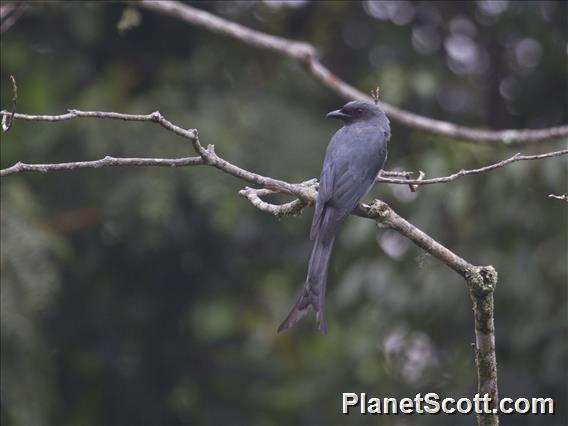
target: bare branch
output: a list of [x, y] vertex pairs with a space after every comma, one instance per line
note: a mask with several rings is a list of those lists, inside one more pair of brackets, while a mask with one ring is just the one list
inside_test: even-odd
[[[372, 98], [343, 81], [322, 64], [316, 56], [316, 49], [309, 44], [290, 40], [265, 34], [259, 31], [253, 30], [209, 13], [175, 1], [164, 1], [142, 0], [136, 4], [148, 10], [155, 11], [175, 18], [218, 34], [232, 37], [252, 46], [273, 51], [306, 64], [309, 70], [320, 82], [340, 96], [348, 100], [358, 99], [372, 101]], [[472, 128], [421, 116], [380, 101], [379, 102], [389, 117], [403, 125], [452, 138], [476, 143], [499, 144], [510, 144], [531, 143], [560, 138], [568, 137], [568, 124], [544, 129], [533, 129], [523, 130], [511, 129], [494, 131], [485, 129]]]
[[154, 11], [180, 19], [190, 24], [204, 28], [215, 33], [232, 37], [252, 46], [273, 51], [278, 53], [282, 53], [289, 57], [299, 60], [304, 60], [315, 55], [315, 51], [314, 47], [307, 43], [297, 42], [263, 33], [226, 20], [210, 13], [188, 6], [176, 1], [159, 2], [150, 0], [146, 1], [144, 0], [135, 4], [146, 9]]
[[[493, 309], [493, 295], [497, 281], [497, 273], [492, 266], [475, 266], [465, 260], [401, 217], [385, 203], [375, 199], [371, 205], [361, 204], [354, 213], [359, 216], [375, 220], [379, 227], [392, 229], [409, 239], [421, 248], [444, 263], [465, 279], [473, 304], [476, 341], [476, 362], [478, 378], [478, 391], [479, 395], [489, 394], [491, 400], [489, 408], [496, 409], [498, 402], [497, 369], [495, 346], [495, 333]], [[283, 214], [297, 214], [303, 207], [299, 200], [280, 206], [269, 204], [261, 200], [259, 196], [274, 193], [263, 189], [257, 190], [247, 188], [239, 193], [249, 199], [254, 206], [261, 210], [279, 216]], [[478, 420], [480, 425], [498, 425], [498, 414], [480, 414]]]
[[563, 201], [568, 202], [568, 194], [558, 195], [553, 194], [549, 194], [548, 197], [550, 198], [557, 199]]
[[38, 172], [45, 173], [53, 171], [65, 171], [89, 168], [93, 169], [106, 167], [129, 166], [148, 166], [179, 167], [205, 164], [201, 157], [191, 157], [175, 159], [149, 158], [120, 158], [109, 156], [98, 160], [48, 164], [28, 164], [19, 162], [12, 166], [1, 170], [0, 177], [23, 172]]
[[23, 2], [17, 2], [2, 2], [0, 5], [0, 34], [3, 34], [9, 30], [18, 20], [22, 15], [27, 8], [27, 4]]
[[[498, 400], [497, 365], [495, 347], [494, 304], [494, 293], [498, 278], [497, 273], [492, 266], [477, 267], [467, 276], [466, 280], [473, 305], [476, 342], [475, 360], [478, 378], [478, 395], [489, 394], [491, 402], [489, 408], [497, 413]], [[494, 426], [499, 424], [498, 414], [479, 414], [478, 419], [479, 426]]]
[[[4, 176], [27, 171], [37, 171], [44, 172], [53, 171], [128, 165], [165, 166], [197, 165], [202, 164], [212, 166], [224, 172], [246, 181], [275, 191], [297, 196], [302, 200], [311, 200], [315, 190], [306, 186], [292, 184], [253, 173], [234, 165], [218, 156], [215, 152], [213, 145], [209, 145], [206, 150], [199, 142], [197, 129], [184, 129], [170, 122], [158, 111], [145, 115], [139, 115], [97, 111], [82, 111], [72, 109], [65, 114], [57, 115], [41, 115], [15, 114], [13, 118], [31, 121], [40, 121], [57, 122], [79, 118], [113, 119], [127, 121], [150, 122], [156, 123], [167, 130], [190, 140], [194, 149], [199, 156], [199, 162], [194, 158], [179, 159], [139, 158], [119, 158], [107, 157], [103, 159], [93, 161], [37, 165], [21, 163], [0, 171], [0, 176]], [[7, 111], [0, 111], [1, 116], [12, 115]]]
[[[45, 172], [91, 168], [123, 166], [152, 166], [175, 167], [207, 164], [247, 181], [276, 191], [298, 196], [305, 200], [306, 192], [312, 190], [305, 187], [298, 187], [283, 181], [279, 181], [249, 172], [234, 165], [219, 157], [211, 146], [206, 149], [199, 143], [197, 129], [184, 129], [172, 123], [163, 117], [159, 111], [144, 115], [126, 114], [114, 112], [92, 111], [83, 111], [71, 109], [67, 113], [59, 115], [45, 115], [13, 114], [14, 119], [37, 121], [57, 122], [80, 118], [113, 119], [127, 121], [153, 122], [158, 124], [167, 130], [191, 140], [194, 148], [199, 157], [174, 159], [158, 158], [124, 158], [106, 157], [100, 160], [47, 164], [28, 164], [20, 162], [15, 165], [0, 171], [0, 177], [23, 172]], [[420, 185], [447, 183], [467, 175], [484, 173], [505, 166], [514, 162], [536, 160], [567, 155], [568, 149], [535, 155], [522, 155], [518, 153], [509, 158], [490, 165], [475, 169], [460, 171], [448, 176], [429, 179], [423, 179], [423, 174], [421, 170], [418, 179], [409, 179], [413, 172], [407, 171], [381, 171], [377, 177], [376, 182], [394, 184], [409, 185], [411, 190]], [[3, 119], [8, 116], [12, 116], [12, 112], [6, 111], [0, 111]], [[395, 178], [386, 176], [396, 176]]]
[[14, 76], [10, 74], [10, 78], [12, 85], [13, 92], [12, 103], [12, 109], [11, 113], [6, 115], [2, 115], [1, 123], [2, 131], [6, 132], [10, 130], [13, 124], [14, 120], [14, 116], [16, 112], [17, 101], [18, 95], [16, 80]]
[[[91, 111], [82, 111], [74, 109], [70, 109], [67, 113], [58, 115], [44, 115], [14, 114], [14, 119], [30, 121], [39, 121], [56, 122], [69, 120], [77, 118], [88, 118], [111, 119], [127, 121], [133, 121], [154, 122], [159, 124], [166, 129], [174, 133], [192, 140], [197, 137], [197, 131], [194, 129], [184, 129], [171, 123], [163, 117], [159, 111], [154, 112], [146, 115], [126, 114], [113, 112]], [[11, 115], [11, 112], [3, 110], [0, 113], [1, 116]]]
[[296, 215], [300, 214], [304, 207], [306, 207], [306, 203], [299, 199], [296, 199], [290, 202], [281, 205], [277, 205], [265, 202], [259, 197], [262, 196], [276, 193], [275, 191], [264, 189], [258, 189], [246, 187], [243, 190], [239, 191], [239, 195], [248, 199], [253, 206], [262, 211], [272, 214], [277, 217]]
[[[308, 206], [308, 202], [315, 203], [316, 194], [312, 191], [310, 200], [305, 200], [297, 199], [281, 205], [277, 205], [265, 202], [260, 197], [277, 193], [278, 192], [264, 188], [258, 189], [246, 187], [243, 190], [239, 191], [239, 195], [248, 199], [254, 207], [262, 211], [265, 211], [278, 217], [294, 215], [300, 214], [304, 207]], [[319, 186], [317, 179], [313, 179], [297, 184], [311, 190], [317, 190], [318, 184]]]
[[[490, 171], [507, 165], [515, 162], [537, 160], [554, 157], [566, 155], [568, 154], [568, 149], [550, 152], [542, 154], [532, 155], [522, 155], [518, 153], [509, 158], [493, 164], [476, 169], [466, 170], [463, 169], [451, 175], [443, 177], [428, 179], [404, 179], [400, 179], [384, 177], [386, 174], [383, 172], [377, 176], [376, 181], [377, 182], [396, 184], [426, 185], [431, 184], [447, 183], [467, 175], [478, 174]], [[407, 177], [413, 173], [411, 172], [401, 172], [406, 174]]]
[[[424, 180], [425, 174], [421, 169], [419, 172], [419, 177], [415, 180], [420, 181]], [[409, 189], [410, 187], [411, 192], [416, 192], [418, 185], [414, 184], [409, 184]], [[407, 181], [411, 179], [409, 175], [407, 175], [406, 178]]]
[[[466, 281], [473, 304], [476, 341], [476, 362], [478, 377], [478, 391], [479, 395], [489, 394], [491, 400], [490, 409], [496, 408], [498, 403], [497, 368], [495, 348], [495, 339], [493, 294], [497, 283], [497, 273], [492, 266], [474, 266], [401, 217], [385, 203], [379, 200], [375, 200], [370, 206], [361, 205], [359, 211], [368, 217], [373, 218], [377, 221], [378, 226], [392, 229], [398, 232], [435, 257], [462, 276]], [[498, 425], [498, 416], [494, 414], [481, 414], [478, 419], [479, 425]]]
[[407, 177], [409, 178], [415, 173], [412, 171], [390, 171], [382, 170], [379, 172], [379, 176], [403, 177]]
[[411, 240], [418, 246], [434, 256], [464, 277], [471, 272], [474, 266], [455, 254], [401, 217], [392, 210], [388, 204], [376, 199], [371, 205], [362, 204], [357, 211], [359, 215], [365, 217], [375, 219], [380, 226], [389, 228], [397, 231]]
[[[78, 118], [116, 119], [128, 121], [151, 122], [158, 124], [167, 130], [190, 140], [198, 156], [178, 159], [134, 158], [122, 158], [106, 157], [101, 160], [54, 164], [29, 164], [19, 163], [0, 172], [2, 176], [28, 171], [48, 172], [48, 171], [119, 166], [165, 166], [172, 167], [202, 165], [209, 165], [238, 178], [259, 185], [261, 189], [245, 188], [238, 193], [245, 197], [257, 208], [278, 216], [299, 214], [304, 207], [314, 204], [317, 196], [315, 179], [298, 184], [293, 184], [256, 174], [234, 165], [218, 156], [215, 152], [213, 144], [204, 149], [199, 140], [198, 131], [194, 129], [184, 129], [170, 122], [157, 111], [147, 115], [137, 115], [108, 112], [70, 110], [64, 115], [37, 115], [15, 114], [15, 119], [56, 122]], [[476, 358], [478, 364], [479, 386], [480, 392], [489, 390], [496, 405], [497, 385], [492, 306], [493, 291], [496, 281], [496, 273], [492, 267], [478, 267], [469, 263], [398, 215], [384, 202], [375, 200], [371, 206], [360, 205], [354, 214], [375, 220], [379, 226], [394, 229], [443, 262], [466, 279], [474, 303], [477, 347]], [[282, 205], [268, 203], [259, 198], [277, 192], [293, 195], [298, 199]], [[385, 175], [410, 177], [410, 172], [382, 172], [379, 179], [387, 179]], [[401, 180], [395, 183], [409, 184], [422, 183], [420, 177], [416, 180]], [[487, 415], [480, 420], [487, 420], [490, 425], [496, 417]], [[561, 154], [550, 153], [537, 156], [526, 156], [544, 158]], [[520, 161], [518, 155], [504, 161]], [[6, 111], [1, 111], [2, 116], [12, 114]]]
[[[474, 266], [401, 217], [385, 203], [375, 199], [371, 205], [361, 204], [354, 213], [359, 216], [375, 220], [379, 227], [392, 229], [409, 239], [421, 248], [444, 263], [465, 279], [474, 307], [474, 317], [476, 341], [476, 362], [478, 378], [478, 391], [480, 395], [489, 394], [491, 400], [490, 409], [496, 408], [498, 403], [497, 368], [495, 348], [495, 334], [493, 308], [493, 295], [497, 281], [497, 273], [492, 266]], [[263, 189], [256, 190], [246, 187], [240, 194], [246, 197], [256, 208], [278, 216], [285, 214], [296, 214], [304, 207], [299, 200], [279, 206], [273, 205], [262, 201], [259, 196], [274, 193]], [[480, 425], [498, 425], [498, 419], [497, 414], [481, 414], [478, 419]]]

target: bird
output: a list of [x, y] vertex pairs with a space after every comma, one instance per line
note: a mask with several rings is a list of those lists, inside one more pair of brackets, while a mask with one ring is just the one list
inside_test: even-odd
[[308, 313], [310, 306], [315, 312], [318, 329], [323, 334], [328, 333], [325, 315], [325, 294], [328, 268], [335, 239], [341, 226], [360, 201], [371, 189], [377, 176], [387, 159], [387, 149], [390, 138], [390, 123], [383, 109], [376, 103], [357, 100], [346, 103], [342, 108], [328, 113], [325, 117], [342, 120], [343, 126], [332, 137], [326, 151], [321, 172], [317, 197], [310, 232], [310, 239], [314, 241], [308, 267], [307, 277], [298, 299], [288, 315], [278, 328], [278, 333], [290, 329]]

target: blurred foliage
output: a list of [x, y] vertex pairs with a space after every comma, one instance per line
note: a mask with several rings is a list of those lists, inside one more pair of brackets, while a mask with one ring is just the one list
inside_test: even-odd
[[[319, 336], [310, 318], [289, 334], [276, 335], [276, 327], [287, 312], [304, 277], [311, 244], [307, 236], [311, 212], [279, 220], [253, 208], [236, 193], [245, 183], [208, 168], [166, 169], [123, 168], [9, 176], [1, 180], [2, 425], [170, 425], [193, 424], [274, 425], [306, 424], [470, 425], [474, 417], [343, 417], [340, 413], [341, 391], [363, 391], [379, 396], [399, 397], [434, 391], [443, 396], [470, 396], [476, 391], [471, 304], [462, 279], [396, 234], [357, 218], [350, 219], [341, 233], [332, 262], [328, 300], [329, 336]], [[29, 4], [23, 16], [1, 39], [1, 102], [9, 109], [11, 96], [10, 73], [19, 83], [19, 112], [60, 114], [68, 108], [143, 113], [159, 110], [178, 125], [199, 128], [203, 143], [214, 143], [219, 154], [250, 170], [294, 182], [317, 177], [327, 142], [339, 123], [324, 121], [324, 114], [342, 103], [296, 63], [153, 13], [116, 3], [54, 2]], [[567, 122], [567, 5], [562, 2], [339, 2], [198, 2], [196, 6], [264, 32], [315, 43], [322, 58], [337, 74], [365, 92], [380, 84], [383, 100], [427, 116], [480, 127], [543, 127]], [[565, 159], [522, 163], [448, 184], [422, 187], [415, 194], [401, 186], [378, 186], [372, 193], [390, 203], [400, 214], [473, 263], [494, 265], [500, 274], [496, 298], [497, 353], [501, 396], [555, 397], [558, 414], [550, 417], [516, 416], [502, 421], [519, 425], [558, 425], [567, 423], [567, 205], [546, 195], [566, 192], [568, 169]], [[38, 163], [100, 158], [105, 155], [165, 157], [190, 155], [187, 142], [151, 124], [77, 120], [54, 124], [17, 121], [1, 142], [1, 167], [20, 161]], [[481, 165], [512, 155], [519, 148], [475, 146], [393, 125], [388, 169], [423, 170], [431, 177]], [[523, 153], [535, 153], [562, 147], [558, 142], [523, 147]]]

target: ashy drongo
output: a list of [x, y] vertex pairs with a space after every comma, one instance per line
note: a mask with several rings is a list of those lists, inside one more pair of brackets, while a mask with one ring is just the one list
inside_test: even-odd
[[299, 298], [289, 314], [280, 326], [278, 332], [287, 330], [305, 316], [310, 306], [314, 309], [319, 330], [325, 334], [327, 330], [325, 315], [325, 294], [328, 266], [335, 238], [341, 225], [371, 188], [387, 157], [387, 144], [390, 138], [390, 130], [389, 121], [382, 109], [374, 103], [362, 101], [351, 101], [340, 109], [327, 114], [327, 118], [336, 118], [343, 121], [344, 126], [336, 132], [327, 148], [320, 177], [318, 193], [310, 234], [310, 239], [314, 240], [306, 281]]

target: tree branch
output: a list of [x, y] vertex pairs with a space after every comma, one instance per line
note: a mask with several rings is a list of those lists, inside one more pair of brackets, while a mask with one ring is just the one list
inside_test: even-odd
[[[260, 175], [241, 168], [223, 159], [216, 154], [213, 145], [201, 146], [197, 129], [184, 129], [168, 121], [157, 111], [147, 115], [137, 115], [106, 112], [70, 110], [63, 115], [28, 115], [15, 113], [15, 99], [13, 112], [1, 111], [3, 120], [10, 120], [3, 130], [8, 131], [15, 119], [55, 122], [78, 118], [94, 118], [149, 122], [158, 124], [169, 131], [190, 140], [198, 156], [175, 159], [145, 158], [117, 158], [108, 156], [99, 160], [52, 164], [31, 164], [19, 163], [0, 172], [1, 176], [30, 171], [46, 172], [60, 170], [122, 166], [163, 166], [172, 167], [206, 165], [211, 166], [238, 178], [263, 187], [258, 189], [248, 187], [238, 192], [260, 210], [279, 216], [299, 214], [304, 207], [314, 204], [317, 194], [315, 180], [294, 184]], [[441, 261], [465, 279], [473, 303], [476, 341], [476, 363], [478, 375], [478, 390], [481, 395], [488, 393], [491, 397], [491, 408], [496, 407], [498, 398], [493, 309], [493, 295], [497, 281], [497, 274], [493, 266], [474, 266], [401, 217], [384, 202], [376, 200], [370, 205], [360, 205], [354, 214], [375, 220], [378, 226], [393, 229]], [[325, 85], [343, 97], [349, 99], [370, 99], [369, 97], [341, 80], [327, 69], [316, 57], [315, 48], [310, 45], [264, 34], [177, 2], [159, 2], [142, 0], [139, 5], [180, 19], [215, 32], [233, 37], [253, 46], [274, 51], [306, 64], [313, 75]], [[568, 136], [568, 125], [536, 130], [510, 130], [494, 131], [470, 128], [420, 116], [381, 102], [382, 107], [392, 119], [407, 126], [454, 138], [480, 143], [515, 143], [538, 142], [550, 139]], [[568, 149], [536, 155], [516, 154], [512, 157], [490, 165], [471, 170], [462, 170], [449, 176], [431, 179], [408, 179], [410, 172], [383, 172], [377, 178], [377, 182], [411, 185], [411, 189], [416, 185], [450, 182], [466, 175], [483, 173], [515, 162], [548, 158], [568, 154]], [[299, 198], [288, 203], [277, 205], [265, 202], [260, 198], [275, 193], [285, 193]], [[498, 415], [488, 414], [479, 416], [479, 423], [485, 425], [498, 425]], [[388, 175], [405, 177], [406, 179], [389, 178]], [[566, 195], [550, 197], [566, 200]]]
[[93, 169], [106, 167], [129, 166], [148, 166], [179, 167], [205, 164], [201, 157], [191, 157], [175, 159], [157, 158], [120, 158], [109, 156], [105, 156], [104, 158], [97, 160], [47, 164], [28, 164], [19, 162], [10, 167], [0, 170], [1, 177], [13, 174], [25, 172], [38, 172], [45, 173], [53, 171], [65, 171], [88, 168]]
[[[213, 145], [201, 146], [197, 129], [184, 129], [170, 122], [157, 111], [147, 115], [135, 115], [110, 112], [69, 110], [65, 115], [38, 115], [15, 114], [14, 119], [56, 122], [78, 118], [93, 118], [156, 123], [168, 131], [190, 140], [194, 149], [199, 156], [177, 159], [123, 158], [106, 157], [101, 160], [54, 164], [29, 164], [19, 163], [0, 172], [2, 176], [28, 171], [49, 172], [47, 171], [118, 166], [166, 166], [171, 167], [205, 165], [211, 166], [245, 181], [261, 186], [261, 189], [245, 188], [238, 193], [245, 197], [257, 208], [278, 216], [299, 214], [304, 207], [314, 204], [317, 196], [317, 183], [315, 179], [298, 184], [294, 184], [260, 175], [241, 168], [223, 159], [216, 154]], [[398, 232], [460, 274], [466, 281], [474, 304], [476, 343], [476, 363], [478, 367], [479, 385], [479, 393], [490, 393], [494, 405], [497, 401], [497, 382], [494, 343], [493, 310], [493, 292], [497, 279], [496, 271], [490, 266], [480, 267], [472, 265], [398, 215], [384, 202], [376, 200], [370, 206], [360, 205], [354, 214], [375, 220], [380, 227], [388, 227]], [[279, 192], [291, 195], [299, 198], [282, 205], [276, 205], [265, 202], [260, 197]], [[550, 153], [537, 156], [515, 156], [502, 162], [500, 166], [523, 159], [545, 158], [562, 154]], [[485, 424], [497, 424], [496, 415], [482, 415], [479, 420]], [[409, 172], [385, 172], [384, 175], [409, 177]], [[410, 180], [399, 180], [403, 184], [415, 184]], [[1, 111], [2, 116], [13, 114], [11, 112]], [[489, 170], [499, 166], [492, 165], [484, 168]], [[425, 181], [415, 180], [419, 185]]]
[[[335, 93], [347, 100], [359, 99], [372, 101], [371, 97], [348, 84], [335, 75], [318, 60], [315, 49], [312, 45], [266, 34], [224, 19], [212, 14], [175, 1], [164, 1], [142, 0], [136, 4], [140, 7], [167, 15], [215, 33], [231, 37], [254, 47], [270, 50], [305, 64], [314, 77]], [[378, 102], [391, 119], [403, 125], [452, 138], [478, 143], [493, 144], [515, 144], [540, 142], [553, 139], [568, 137], [568, 125], [564, 125], [542, 129], [511, 129], [494, 131], [485, 129], [467, 127], [425, 117], [404, 110], [383, 102]]]
[[[483, 395], [488, 394], [490, 398], [489, 410], [494, 410], [498, 405], [497, 366], [495, 348], [494, 308], [493, 295], [497, 281], [497, 273], [492, 266], [475, 266], [465, 260], [401, 217], [385, 203], [375, 199], [371, 205], [360, 205], [354, 213], [360, 216], [375, 220], [379, 227], [392, 229], [409, 239], [419, 247], [438, 259], [463, 277], [466, 282], [473, 305], [476, 342], [475, 347], [475, 360], [478, 378], [478, 394]], [[264, 189], [245, 188], [239, 194], [247, 198], [256, 208], [270, 213], [278, 217], [285, 215], [296, 215], [307, 205], [302, 201], [298, 200], [281, 205], [272, 205], [261, 200], [260, 196], [275, 193]], [[478, 415], [478, 424], [486, 426], [499, 424], [498, 415], [491, 412]], [[314, 180], [302, 183], [302, 185], [315, 185]], [[317, 194], [313, 193], [311, 203], [315, 202]]]
[[548, 197], [551, 198], [563, 201], [568, 202], [568, 194], [557, 195], [553, 194], [549, 194]]
[[1, 127], [3, 132], [6, 132], [10, 130], [13, 124], [16, 111], [18, 94], [17, 93], [17, 86], [15, 78], [13, 75], [10, 75], [10, 79], [12, 84], [13, 95], [12, 100], [12, 110], [10, 114], [2, 115], [1, 120]]
[[[385, 203], [375, 199], [371, 205], [361, 204], [354, 213], [359, 216], [375, 220], [379, 227], [392, 229], [409, 239], [415, 244], [448, 266], [465, 279], [473, 305], [476, 342], [475, 359], [478, 378], [478, 392], [481, 396], [488, 394], [490, 398], [489, 410], [494, 410], [498, 405], [497, 365], [495, 347], [494, 308], [493, 295], [497, 282], [497, 273], [492, 266], [476, 266], [468, 262], [401, 217]], [[278, 216], [293, 214], [298, 214], [304, 206], [299, 200], [279, 206], [270, 204], [261, 200], [258, 196], [272, 194], [274, 191], [258, 190], [247, 188], [239, 193], [246, 197], [256, 208]], [[499, 425], [498, 415], [491, 412], [480, 414], [477, 421], [481, 425]], [[316, 193], [311, 201], [315, 202]]]
[[[191, 140], [195, 150], [199, 157], [194, 157], [170, 159], [164, 158], [120, 158], [108, 156], [98, 160], [43, 164], [29, 164], [20, 162], [10, 167], [0, 170], [0, 177], [25, 172], [39, 172], [66, 171], [78, 169], [126, 166], [148, 166], [177, 167], [201, 165], [210, 165], [235, 176], [264, 187], [270, 187], [279, 192], [305, 197], [304, 192], [296, 193], [297, 188], [290, 187], [288, 183], [274, 180], [268, 181], [266, 177], [247, 175], [247, 172], [229, 163], [216, 155], [213, 148], [205, 149], [198, 142], [198, 133], [196, 129], [184, 129], [172, 123], [163, 117], [159, 111], [144, 115], [97, 111], [83, 111], [71, 109], [66, 113], [59, 115], [34, 115], [15, 113], [11, 111], [0, 111], [2, 118], [10, 117], [11, 123], [16, 120], [57, 122], [80, 118], [112, 119], [126, 121], [153, 122], [158, 124], [167, 130]], [[535, 155], [522, 155], [518, 153], [507, 159], [479, 168], [460, 171], [448, 176], [429, 179], [423, 179], [423, 171], [418, 179], [409, 179], [413, 172], [407, 171], [381, 171], [377, 177], [376, 182], [393, 184], [408, 185], [413, 189], [420, 185], [447, 183], [468, 175], [484, 173], [516, 162], [537, 160], [560, 156], [568, 155], [568, 149]], [[250, 192], [241, 194], [249, 199], [267, 194]], [[279, 214], [287, 208], [273, 210]]]
[[27, 4], [22, 2], [2, 2], [0, 5], [0, 34], [3, 34], [9, 30], [18, 20], [22, 15], [28, 6]]
[[[197, 129], [184, 129], [170, 122], [158, 111], [145, 115], [126, 114], [113, 112], [91, 111], [83, 111], [72, 109], [65, 114], [57, 115], [42, 115], [14, 114], [14, 119], [33, 121], [57, 122], [79, 118], [113, 119], [126, 121], [151, 122], [158, 124], [166, 130], [190, 140], [199, 157], [193, 157], [177, 159], [145, 158], [124, 158], [106, 157], [99, 160], [79, 162], [48, 164], [30, 164], [20, 163], [0, 171], [0, 176], [5, 176], [22, 172], [31, 171], [43, 172], [116, 166], [133, 166], [138, 165], [175, 167], [197, 165], [208, 165], [241, 179], [271, 190], [297, 196], [302, 200], [311, 199], [315, 190], [303, 185], [296, 185], [250, 172], [235, 165], [223, 159], [216, 154], [212, 144], [205, 148], [200, 144]], [[7, 111], [0, 111], [0, 116], [13, 115]]]
[[[253, 206], [262, 211], [267, 212], [277, 217], [280, 217], [300, 214], [303, 209], [307, 204], [300, 199], [296, 199], [290, 202], [284, 204], [278, 205], [265, 202], [259, 197], [277, 193], [278, 192], [266, 189], [258, 189], [246, 187], [243, 190], [239, 191], [239, 195], [248, 199]], [[312, 181], [305, 182], [304, 184], [313, 184], [317, 182], [314, 178]]]
[[[424, 185], [432, 184], [447, 183], [467, 175], [484, 173], [507, 165], [515, 162], [536, 160], [560, 156], [568, 155], [568, 149], [555, 151], [542, 154], [532, 155], [522, 155], [518, 153], [509, 158], [490, 165], [475, 169], [465, 170], [463, 169], [453, 174], [448, 176], [429, 179], [400, 179], [384, 177], [384, 172], [379, 174], [375, 181], [378, 182], [397, 184]], [[407, 177], [413, 172], [405, 172]]]
[[[493, 266], [474, 266], [457, 255], [401, 217], [382, 201], [376, 200], [369, 206], [362, 206], [368, 216], [376, 219], [379, 226], [395, 230], [438, 259], [454, 270], [465, 279], [473, 304], [476, 345], [475, 359], [478, 377], [478, 393], [482, 396], [489, 393], [490, 399], [490, 410], [495, 409], [498, 405], [497, 362], [496, 363], [493, 295], [498, 277]], [[497, 414], [478, 414], [478, 423], [485, 426], [498, 425], [499, 421]]]

